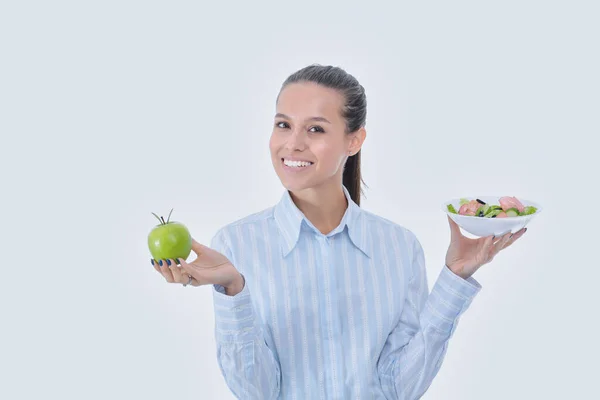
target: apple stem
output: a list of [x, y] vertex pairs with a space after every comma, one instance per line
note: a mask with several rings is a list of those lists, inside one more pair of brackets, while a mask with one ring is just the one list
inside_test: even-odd
[[164, 218], [165, 217], [161, 216], [162, 222], [164, 224], [166, 224], [164, 220]]
[[172, 208], [171, 210], [168, 217], [167, 221], [167, 225], [169, 223], [170, 217], [173, 210]]
[[162, 222], [161, 220], [156, 214], [152, 212], [152, 213], [159, 221], [159, 223], [163, 224], [163, 220]]

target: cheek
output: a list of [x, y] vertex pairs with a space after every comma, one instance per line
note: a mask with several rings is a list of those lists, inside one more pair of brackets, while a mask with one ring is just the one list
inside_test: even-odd
[[344, 156], [343, 151], [340, 146], [336, 144], [324, 143], [320, 143], [311, 149], [313, 153], [317, 158], [319, 160], [319, 164], [321, 164], [321, 168], [331, 170], [336, 170], [340, 165], [342, 161]]
[[277, 139], [275, 135], [271, 135], [269, 142], [269, 146], [272, 156], [275, 156], [279, 147], [279, 145]]

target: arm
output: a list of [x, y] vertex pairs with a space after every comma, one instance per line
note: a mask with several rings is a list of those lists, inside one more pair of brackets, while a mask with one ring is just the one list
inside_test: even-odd
[[[265, 342], [259, 320], [254, 311], [248, 286], [244, 283], [241, 291], [227, 292], [235, 295], [226, 294], [225, 288], [219, 285], [214, 285], [213, 293], [215, 316], [215, 333], [217, 349], [217, 358], [220, 369], [228, 387], [237, 398], [262, 400], [275, 399], [279, 396], [280, 384], [280, 367], [273, 354]], [[222, 231], [219, 231], [212, 240], [211, 247], [225, 255], [232, 262], [232, 254]]]
[[460, 316], [468, 307], [482, 286], [472, 278], [464, 279], [456, 275], [445, 265], [429, 295], [428, 290], [423, 249], [414, 234], [408, 230], [407, 235], [408, 248], [412, 247], [412, 257], [410, 261], [411, 273], [409, 277], [408, 290], [400, 321], [390, 334], [384, 346], [378, 364], [378, 370], [382, 387], [389, 398], [408, 400], [418, 399], [426, 392], [440, 368], [447, 350], [448, 342], [455, 330]]

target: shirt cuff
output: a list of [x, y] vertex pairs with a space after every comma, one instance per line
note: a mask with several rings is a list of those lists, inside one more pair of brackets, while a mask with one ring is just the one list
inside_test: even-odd
[[446, 333], [452, 333], [460, 316], [465, 312], [477, 294], [481, 289], [481, 285], [472, 277], [464, 279], [454, 273], [446, 266], [444, 266], [428, 298], [426, 306], [426, 311], [429, 315], [429, 320], [436, 330]]
[[257, 336], [259, 332], [250, 294], [247, 283], [245, 283], [242, 291], [233, 296], [225, 294], [224, 288], [220, 285], [213, 285], [213, 293], [215, 317], [215, 334], [217, 342], [222, 343], [241, 343], [252, 342]]

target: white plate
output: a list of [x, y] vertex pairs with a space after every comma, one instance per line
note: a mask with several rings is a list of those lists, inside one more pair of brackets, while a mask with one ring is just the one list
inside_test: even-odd
[[[509, 232], [514, 233], [526, 226], [529, 222], [541, 212], [542, 208], [540, 204], [516, 196], [519, 201], [525, 206], [534, 206], [538, 210], [533, 214], [523, 216], [500, 218], [487, 218], [454, 214], [448, 211], [447, 205], [452, 204], [458, 213], [460, 206], [460, 198], [452, 199], [443, 203], [442, 210], [455, 222], [464, 230], [476, 236], [481, 237], [493, 235], [499, 236]], [[502, 196], [488, 196], [468, 197], [463, 197], [470, 200], [479, 199], [489, 204], [496, 205], [500, 205], [499, 200]]]

